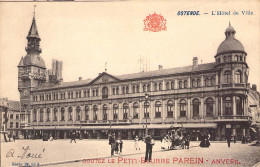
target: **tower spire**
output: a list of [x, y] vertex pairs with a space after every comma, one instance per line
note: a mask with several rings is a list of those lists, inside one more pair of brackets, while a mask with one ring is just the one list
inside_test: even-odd
[[34, 6], [33, 18], [35, 19], [35, 11], [36, 5], [34, 5]]

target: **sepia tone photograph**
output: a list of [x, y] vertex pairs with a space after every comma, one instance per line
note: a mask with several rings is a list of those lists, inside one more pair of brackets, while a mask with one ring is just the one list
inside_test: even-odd
[[256, 167], [260, 166], [260, 18], [260, 0], [246, 1], [223, 0], [218, 2], [201, 0], [197, 1], [158, 1], [108, 1], [60, 0], [8, 1], [0, 0], [0, 118], [1, 125], [0, 135], [0, 167], [24, 166], [76, 167], [91, 166], [144, 166], [231, 167]]

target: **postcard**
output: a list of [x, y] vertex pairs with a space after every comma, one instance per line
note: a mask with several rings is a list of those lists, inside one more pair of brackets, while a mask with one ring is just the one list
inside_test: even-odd
[[206, 167], [212, 166], [221, 167], [253, 167], [260, 166], [260, 92], [260, 44], [260, 4], [258, 0], [246, 1], [223, 0], [219, 1], [190, 0], [180, 1], [157, 0], [151, 1], [122, 1], [112, 0], [90, 1], [78, 0], [60, 1], [56, 0], [48, 1], [37, 0], [33, 1], [4, 1], [0, 0], [0, 58], [1, 160], [2, 167], [24, 166], [51, 166], [55, 167], [112, 166], [177, 166]]

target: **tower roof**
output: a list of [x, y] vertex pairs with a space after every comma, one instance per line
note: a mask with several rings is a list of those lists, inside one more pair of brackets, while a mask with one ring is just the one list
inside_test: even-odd
[[35, 18], [34, 16], [33, 19], [28, 35], [27, 38], [29, 37], [33, 37], [38, 38], [40, 39], [37, 28]]
[[229, 26], [226, 28], [225, 33], [226, 38], [219, 46], [217, 50], [217, 55], [225, 53], [236, 52], [245, 52], [244, 47], [240, 41], [236, 39], [235, 38], [235, 34], [236, 32], [232, 25], [229, 23]]
[[23, 59], [23, 55], [18, 65], [18, 68], [20, 66], [24, 66]]

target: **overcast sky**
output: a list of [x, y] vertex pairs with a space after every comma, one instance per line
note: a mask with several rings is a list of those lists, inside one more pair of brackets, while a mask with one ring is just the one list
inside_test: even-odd
[[[185, 1], [177, 2], [167, 1], [155, 1], [148, 3], [144, 1], [102, 2], [76, 3], [70, 2], [60, 3], [56, 2], [46, 3], [42, 2], [38, 3], [6, 3], [0, 2], [0, 75], [1, 79], [0, 86], [0, 96], [15, 100], [19, 100], [18, 85], [18, 81], [17, 77], [18, 73], [17, 66], [22, 56], [26, 56], [25, 48], [27, 44], [26, 37], [32, 22], [34, 5], [36, 4], [36, 22], [41, 40], [42, 56], [45, 62], [47, 68], [51, 68], [51, 63], [52, 59], [57, 59], [63, 62], [63, 77], [65, 82], [78, 80], [78, 77], [83, 77], [83, 79], [94, 78], [100, 73], [104, 71], [105, 66], [105, 62], [107, 62], [108, 73], [115, 75], [138, 72], [140, 71], [140, 66], [138, 60], [142, 57], [148, 61], [147, 65], [150, 70], [157, 70], [158, 65], [162, 65], [164, 69], [169, 68], [191, 65], [193, 57], [198, 57], [200, 62], [207, 63], [215, 61], [214, 57], [219, 45], [225, 38], [224, 31], [228, 26], [229, 20], [236, 31], [236, 39], [240, 40], [244, 47], [248, 55], [247, 62], [250, 68], [249, 83], [256, 83], [260, 90], [260, 31], [259, 2], [255, 1], [228, 1], [218, 2], [210, 1], [207, 3], [200, 1]], [[159, 32], [151, 32], [143, 31], [144, 25], [143, 21], [147, 15], [155, 13], [162, 14], [167, 21], [167, 31]], [[178, 10], [198, 10], [202, 13], [209, 13], [208, 15], [192, 16], [177, 16]], [[239, 16], [212, 16], [210, 12], [215, 10], [228, 11], [239, 11]], [[245, 16], [240, 12], [243, 10], [250, 10], [254, 12], [254, 15]]]

